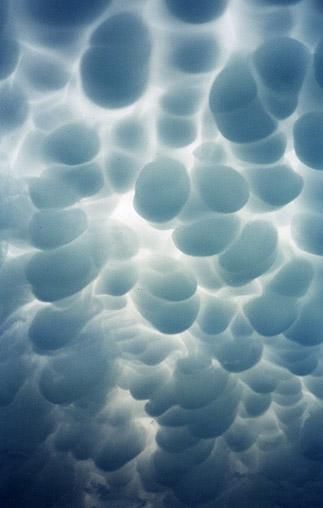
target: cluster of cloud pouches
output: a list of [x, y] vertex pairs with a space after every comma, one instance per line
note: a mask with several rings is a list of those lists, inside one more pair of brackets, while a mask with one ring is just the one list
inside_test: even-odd
[[0, 0], [0, 206], [1, 257], [0, 280], [0, 503], [3, 508], [190, 508], [322, 508], [323, 487], [323, 95], [323, 1], [312, 0]]

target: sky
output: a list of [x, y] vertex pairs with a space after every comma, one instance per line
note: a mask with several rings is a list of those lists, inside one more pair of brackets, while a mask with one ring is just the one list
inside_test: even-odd
[[0, 506], [8, 508], [322, 508], [323, 484], [323, 135], [323, 1], [316, 0], [0, 0]]

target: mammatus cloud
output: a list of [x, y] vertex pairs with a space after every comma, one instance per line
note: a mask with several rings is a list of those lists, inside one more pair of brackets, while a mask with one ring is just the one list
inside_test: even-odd
[[0, 505], [4, 508], [322, 508], [323, 489], [323, 311], [323, 176], [323, 3], [318, 0], [0, 0]]

